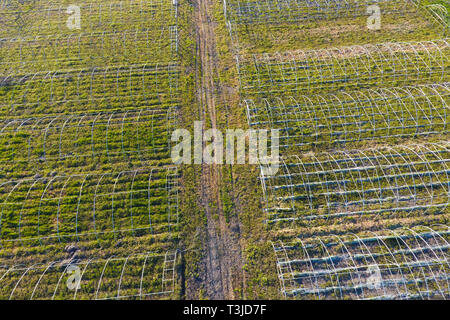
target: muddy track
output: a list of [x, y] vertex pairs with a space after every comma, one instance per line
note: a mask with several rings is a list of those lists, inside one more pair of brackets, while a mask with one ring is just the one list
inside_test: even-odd
[[[222, 167], [218, 165], [210, 165], [202, 164], [201, 177], [199, 177], [201, 182], [200, 203], [205, 211], [207, 222], [206, 234], [207, 242], [204, 246], [205, 258], [204, 262], [206, 273], [204, 277], [206, 298], [213, 299], [235, 299], [233, 287], [236, 282], [236, 272], [239, 280], [242, 267], [242, 257], [239, 242], [239, 228], [230, 228], [225, 221], [221, 200]], [[195, 17], [194, 21], [197, 34], [197, 56], [199, 60], [196, 76], [197, 97], [199, 105], [199, 117], [205, 125], [210, 123], [212, 128], [217, 128], [217, 111], [216, 107], [217, 101], [224, 101], [220, 84], [215, 82], [218, 64], [216, 48], [215, 31], [215, 24], [210, 15], [211, 9], [214, 4], [212, 0], [197, 0], [194, 2], [195, 8]]]

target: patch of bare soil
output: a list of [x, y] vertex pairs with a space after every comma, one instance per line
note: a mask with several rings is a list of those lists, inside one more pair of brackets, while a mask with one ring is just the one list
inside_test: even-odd
[[[218, 165], [210, 165], [202, 164], [201, 177], [199, 177], [202, 186], [200, 203], [206, 212], [207, 226], [206, 235], [207, 241], [204, 246], [205, 254], [204, 262], [206, 273], [204, 277], [206, 298], [213, 299], [235, 299], [233, 287], [236, 272], [241, 272], [243, 264], [241, 250], [239, 243], [240, 237], [238, 222], [227, 223], [225, 219], [220, 196], [221, 192], [220, 188], [222, 177], [222, 167]], [[212, 0], [197, 0], [194, 2], [195, 8], [195, 23], [197, 34], [197, 43], [200, 72], [197, 72], [197, 98], [200, 106], [199, 115], [204, 124], [210, 123], [212, 128], [217, 128], [217, 114], [216, 105], [223, 91], [219, 84], [215, 80], [218, 70], [218, 60], [216, 48], [215, 29], [215, 23], [209, 13], [214, 4]]]

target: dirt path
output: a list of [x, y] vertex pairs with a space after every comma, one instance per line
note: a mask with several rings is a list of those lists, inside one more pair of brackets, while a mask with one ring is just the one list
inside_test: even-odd
[[[228, 225], [225, 219], [222, 206], [221, 196], [222, 167], [218, 165], [203, 165], [201, 178], [201, 204], [205, 211], [207, 220], [207, 242], [205, 246], [205, 264], [206, 274], [204, 278], [205, 282], [206, 297], [210, 299], [231, 299], [235, 298], [233, 286], [236, 282], [236, 273], [240, 274], [242, 269], [242, 257], [239, 242], [239, 230], [234, 224]], [[210, 11], [213, 5], [213, 0], [195, 0], [195, 23], [197, 34], [197, 55], [199, 59], [199, 65], [197, 69], [197, 97], [200, 105], [199, 116], [204, 124], [210, 123], [212, 128], [217, 128], [217, 114], [216, 105], [217, 101], [222, 101], [220, 84], [216, 83], [214, 75], [217, 75], [217, 58], [215, 34], [215, 24], [210, 15]]]

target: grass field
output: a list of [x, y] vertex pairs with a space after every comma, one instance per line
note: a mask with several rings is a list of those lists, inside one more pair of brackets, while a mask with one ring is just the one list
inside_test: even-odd
[[[21, 1], [0, 1], [0, 299], [448, 299], [450, 172], [449, 130], [450, 78], [448, 1], [377, 0], [317, 1], [281, 0], [155, 0]], [[276, 175], [265, 175], [262, 166], [245, 164], [174, 164], [171, 158], [172, 132], [179, 128], [194, 132], [194, 121], [203, 120], [203, 129], [279, 129], [280, 165]], [[368, 23], [379, 8], [380, 28]]]
[[[239, 77], [240, 105], [244, 110], [249, 128], [280, 129], [281, 164], [277, 176], [260, 176], [263, 197], [262, 210], [269, 235], [252, 240], [248, 246], [254, 249], [247, 255], [250, 278], [264, 288], [252, 285], [250, 297], [268, 296], [270, 286], [279, 287], [277, 297], [316, 299], [437, 299], [448, 298], [448, 264], [446, 244], [448, 240], [448, 189], [449, 135], [447, 131], [449, 64], [448, 26], [440, 23], [423, 7], [409, 1], [348, 1], [343, 4], [320, 1], [312, 3], [293, 1], [230, 1], [226, 8], [228, 23], [226, 30], [231, 40]], [[367, 27], [368, 14], [366, 9], [369, 4], [377, 4], [381, 12], [380, 30], [372, 30]], [[370, 283], [375, 271], [373, 265], [377, 268], [377, 286]], [[271, 256], [275, 265], [260, 256]]]
[[[170, 134], [176, 124], [182, 98], [179, 86], [182, 47], [188, 36], [183, 39], [188, 8], [173, 6], [172, 1], [87, 1], [79, 4], [81, 19], [80, 29], [69, 29], [67, 8], [72, 2], [37, 1], [23, 4], [14, 1], [1, 5], [0, 83], [1, 196], [0, 232], [2, 273], [1, 298], [66, 299], [168, 298], [180, 296], [179, 267], [179, 171], [170, 162]], [[83, 273], [79, 290], [69, 290], [65, 283], [76, 266]]]

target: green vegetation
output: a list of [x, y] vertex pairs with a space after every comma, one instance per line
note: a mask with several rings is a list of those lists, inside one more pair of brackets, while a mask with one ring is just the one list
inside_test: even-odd
[[[183, 87], [189, 76], [182, 68], [182, 57], [187, 61], [191, 37], [188, 33], [189, 6], [173, 6], [172, 1], [91, 1], [78, 4], [68, 1], [37, 1], [32, 3], [8, 2], [1, 6], [0, 57], [0, 116], [2, 120], [0, 131], [1, 190], [0, 195], [0, 262], [3, 279], [0, 297], [7, 299], [14, 289], [13, 298], [30, 298], [35, 285], [34, 298], [68, 299], [76, 293], [66, 287], [66, 282], [71, 273], [65, 270], [70, 265], [77, 265], [84, 272], [77, 298], [176, 298], [181, 296], [180, 251], [180, 172], [170, 165], [170, 133], [178, 121]], [[80, 29], [69, 29], [67, 6], [76, 4], [80, 6], [81, 20]]]
[[[396, 293], [370, 291], [363, 282], [366, 276], [353, 271], [347, 252], [339, 252], [344, 256], [328, 259], [327, 247], [317, 245], [316, 260], [304, 256], [308, 244], [352, 233], [367, 237], [367, 233], [423, 225], [448, 224], [448, 144], [449, 134], [447, 129], [449, 105], [448, 91], [449, 67], [448, 26], [433, 19], [431, 13], [409, 1], [376, 1], [381, 10], [381, 23], [379, 31], [367, 28], [367, 6], [375, 1], [347, 1], [348, 6], [334, 6], [324, 1], [317, 1], [314, 6], [292, 1], [239, 1], [229, 0], [227, 8], [229, 22], [228, 31], [237, 65], [241, 105], [252, 129], [280, 129], [280, 150], [283, 162], [277, 176], [261, 177], [263, 194], [255, 190], [250, 197], [260, 196], [264, 201], [259, 211], [267, 223], [263, 232], [252, 225], [252, 234], [261, 234], [250, 241], [246, 255], [247, 285], [254, 284], [249, 291], [252, 297], [273, 297], [271, 288], [288, 297], [331, 299], [381, 297]], [[403, 291], [404, 297], [442, 297], [440, 277], [430, 284], [430, 289], [414, 287]], [[433, 271], [418, 275], [419, 269], [413, 269], [408, 276], [426, 279]], [[395, 250], [391, 246], [369, 246], [370, 250]], [[409, 248], [427, 245], [416, 238]], [[369, 260], [355, 262], [364, 271]], [[443, 238], [448, 239], [447, 227], [443, 226]], [[413, 259], [434, 259], [429, 256], [417, 256]], [[402, 277], [391, 270], [389, 277]], [[276, 272], [281, 282], [272, 281]], [[246, 225], [245, 217], [241, 214], [242, 223]], [[276, 266], [266, 267], [276, 260]], [[444, 263], [435, 267], [445, 269]], [[268, 280], [262, 278], [262, 269]], [[266, 252], [263, 257], [256, 252]]]
[[[380, 30], [369, 29], [367, 7], [373, 0], [324, 1], [306, 2], [290, 0], [235, 0], [202, 2], [162, 0], [89, 0], [78, 4], [81, 15], [80, 30], [67, 27], [72, 0], [31, 2], [10, 1], [0, 4], [0, 299], [161, 299], [208, 298], [219, 286], [225, 298], [250, 299], [308, 298], [313, 299], [385, 298], [448, 298], [448, 280], [449, 156], [450, 49], [444, 13], [429, 4], [440, 4], [449, 10], [448, 1], [375, 1], [381, 10]], [[171, 134], [176, 127], [193, 131], [193, 122], [204, 119], [206, 128], [280, 129], [281, 167], [276, 176], [263, 176], [258, 165], [173, 165], [170, 158]], [[385, 280], [383, 290], [366, 284], [373, 266], [379, 266]], [[69, 286], [75, 268], [81, 275], [80, 290]]]

